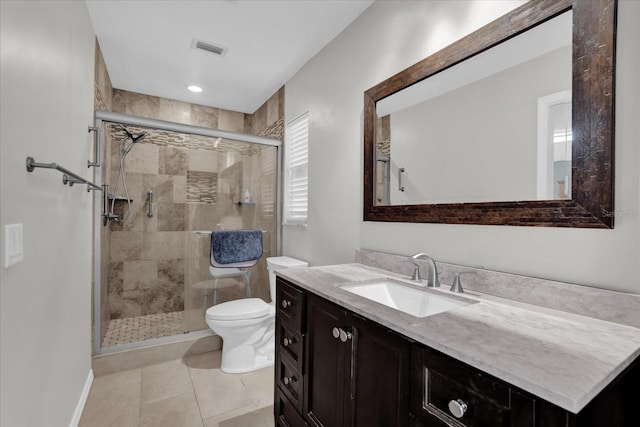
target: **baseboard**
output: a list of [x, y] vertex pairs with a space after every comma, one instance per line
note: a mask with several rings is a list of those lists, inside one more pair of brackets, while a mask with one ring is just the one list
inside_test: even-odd
[[77, 404], [71, 421], [69, 425], [71, 427], [77, 427], [81, 418], [92, 384], [94, 377], [93, 371], [94, 370], [90, 369], [83, 389], [79, 400]]

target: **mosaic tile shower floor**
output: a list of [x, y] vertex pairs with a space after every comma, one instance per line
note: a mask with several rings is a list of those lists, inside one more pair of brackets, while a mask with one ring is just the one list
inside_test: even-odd
[[142, 341], [150, 339], [182, 334], [186, 333], [185, 328], [184, 311], [165, 313], [125, 318], [110, 320], [102, 345], [104, 347], [108, 347]]

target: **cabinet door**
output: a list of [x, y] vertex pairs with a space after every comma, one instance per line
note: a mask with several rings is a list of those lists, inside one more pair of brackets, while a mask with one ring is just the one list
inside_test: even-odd
[[334, 328], [346, 330], [346, 311], [342, 308], [312, 294], [308, 294], [307, 305], [305, 363], [305, 394], [306, 398], [304, 409], [308, 422], [312, 425], [328, 427], [339, 427], [347, 425], [344, 418], [345, 408], [349, 396], [345, 392], [350, 371], [351, 347], [353, 340], [342, 341], [333, 335]]
[[410, 357], [410, 344], [408, 340], [372, 322], [351, 313], [350, 322], [353, 326], [353, 375], [351, 379], [350, 398], [352, 402], [351, 425], [358, 427], [383, 426], [394, 426], [403, 427], [409, 425]]

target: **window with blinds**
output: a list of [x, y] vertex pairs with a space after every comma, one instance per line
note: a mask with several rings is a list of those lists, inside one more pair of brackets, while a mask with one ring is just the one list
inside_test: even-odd
[[276, 196], [275, 188], [276, 180], [275, 171], [277, 170], [276, 159], [276, 148], [271, 146], [263, 146], [260, 155], [261, 171], [261, 180], [262, 184], [261, 193], [261, 210], [263, 220], [269, 220], [273, 218], [275, 214]]
[[284, 225], [306, 225], [308, 216], [308, 112], [287, 123], [285, 131], [285, 159], [284, 182]]

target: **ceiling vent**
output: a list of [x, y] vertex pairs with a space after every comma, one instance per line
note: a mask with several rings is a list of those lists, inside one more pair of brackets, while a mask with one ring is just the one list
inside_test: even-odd
[[224, 56], [227, 52], [227, 48], [198, 40], [193, 37], [191, 45], [192, 48], [204, 51], [220, 56]]

